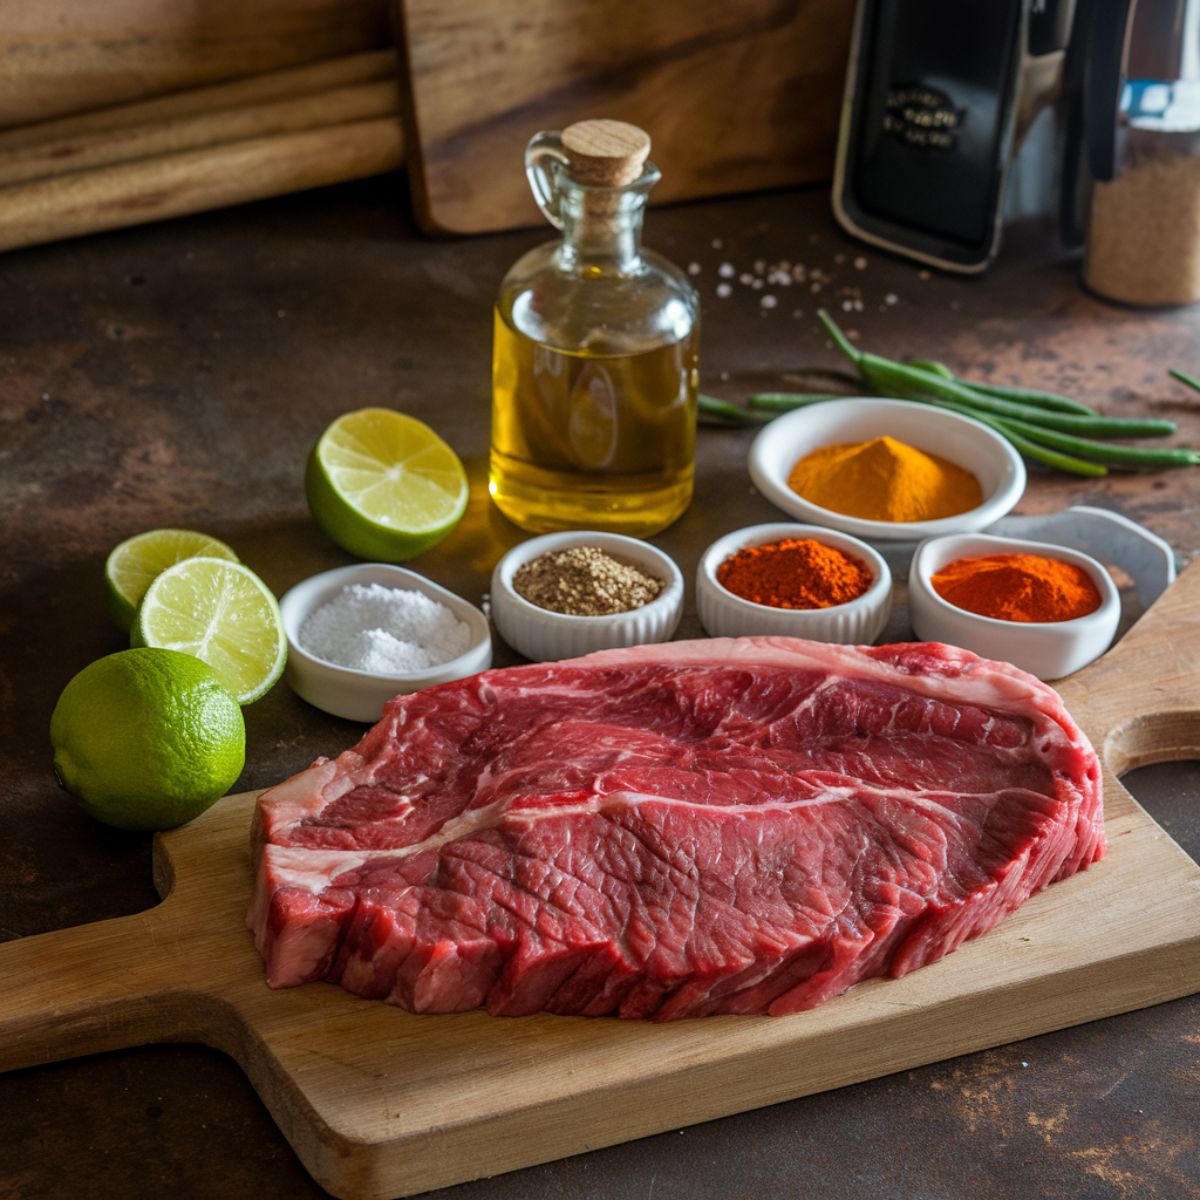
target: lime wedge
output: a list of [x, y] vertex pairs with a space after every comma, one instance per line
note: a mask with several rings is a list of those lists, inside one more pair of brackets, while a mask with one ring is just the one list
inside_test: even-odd
[[367, 408], [342, 415], [325, 430], [309, 457], [306, 474], [306, 495], [312, 514], [324, 532], [347, 551], [365, 558], [401, 562], [426, 550], [445, 538], [464, 513], [469, 495], [466, 475], [459, 457], [431, 428], [414, 418], [389, 409]]
[[133, 645], [170, 649], [193, 655], [210, 665], [221, 682], [243, 706], [261, 698], [279, 678], [285, 663], [287, 645], [278, 603], [263, 581], [244, 565], [212, 557], [196, 557], [182, 561], [162, 572], [150, 585], [137, 613], [132, 635]]
[[131, 629], [137, 608], [150, 584], [163, 570], [187, 558], [198, 556], [214, 557], [236, 562], [239, 558], [228, 545], [204, 533], [179, 529], [155, 529], [134, 536], [122, 542], [111, 551], [105, 564], [106, 605], [112, 617], [124, 631]]

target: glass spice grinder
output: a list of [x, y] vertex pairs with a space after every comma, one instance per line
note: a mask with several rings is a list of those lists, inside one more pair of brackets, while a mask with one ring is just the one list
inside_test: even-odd
[[1126, 304], [1151, 306], [1192, 304], [1200, 300], [1200, 0], [1089, 0], [1098, 37], [1106, 34], [1113, 40], [1114, 85], [1102, 129], [1107, 157], [1101, 170], [1095, 170], [1083, 278], [1093, 292]]
[[647, 159], [651, 139], [640, 129], [619, 121], [591, 120], [534, 136], [526, 150], [526, 172], [539, 209], [563, 235], [530, 251], [511, 268], [501, 286], [494, 317], [493, 398], [489, 491], [500, 510], [519, 526], [536, 532], [587, 527], [645, 537], [669, 525], [687, 508], [692, 495], [698, 373], [699, 299], [684, 274], [667, 260], [639, 244], [647, 195], [661, 175]]

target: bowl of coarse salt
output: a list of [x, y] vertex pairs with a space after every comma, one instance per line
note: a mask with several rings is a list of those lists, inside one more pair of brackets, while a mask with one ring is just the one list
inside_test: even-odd
[[334, 569], [301, 581], [279, 601], [289, 649], [285, 678], [299, 697], [328, 713], [356, 721], [375, 722], [385, 703], [394, 696], [472, 675], [491, 666], [492, 646], [488, 621], [475, 605], [408, 569], [380, 563], [365, 563]]

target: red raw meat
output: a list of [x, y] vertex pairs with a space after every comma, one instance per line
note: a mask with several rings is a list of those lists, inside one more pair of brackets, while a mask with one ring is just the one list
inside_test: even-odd
[[548, 1012], [667, 1019], [719, 1013], [791, 1013], [814, 1006], [870, 975], [902, 976], [990, 929], [1040, 888], [1086, 867], [1105, 853], [1099, 763], [1055, 691], [1014, 667], [936, 643], [847, 648], [784, 638], [704, 639], [605, 652], [569, 661], [496, 670], [390, 701], [379, 723], [337, 760], [324, 759], [260, 797], [255, 825], [260, 852], [256, 893], [249, 918], [273, 988], [323, 979], [416, 1012], [444, 1013], [484, 1006], [497, 1016]]

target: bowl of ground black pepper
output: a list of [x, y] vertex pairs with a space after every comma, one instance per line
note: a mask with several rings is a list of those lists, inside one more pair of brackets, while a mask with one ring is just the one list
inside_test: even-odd
[[697, 569], [697, 602], [701, 623], [711, 636], [782, 635], [834, 643], [869, 644], [878, 636], [886, 623], [892, 604], [892, 578], [886, 562], [871, 546], [852, 536], [825, 528], [791, 523], [768, 523], [738, 530], [715, 541], [702, 556]]
[[601, 650], [669, 640], [681, 618], [684, 589], [682, 573], [670, 557], [646, 541], [598, 531], [571, 531], [534, 537], [509, 551], [496, 565], [491, 580], [491, 614], [498, 633], [514, 649], [532, 661], [551, 661]]
[[978, 534], [932, 538], [916, 548], [909, 574], [909, 605], [914, 630], [920, 639], [949, 642], [986, 657], [1008, 661], [1042, 679], [1057, 679], [1073, 673], [1104, 653], [1114, 638], [1120, 617], [1120, 598], [1115, 584], [1105, 566], [1090, 556], [1064, 546]]

